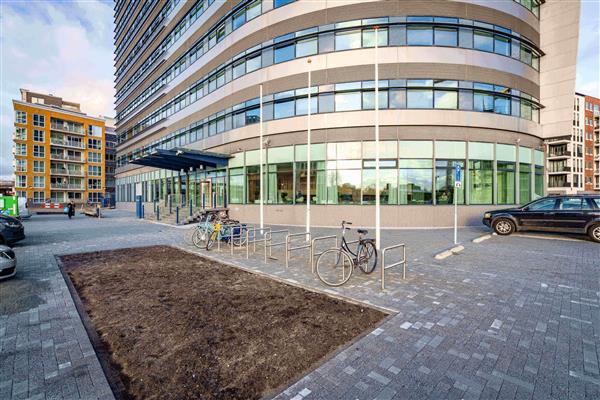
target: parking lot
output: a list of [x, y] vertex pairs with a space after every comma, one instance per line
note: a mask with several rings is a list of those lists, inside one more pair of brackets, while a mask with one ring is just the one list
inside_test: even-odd
[[[599, 344], [600, 340], [600, 246], [578, 236], [559, 237], [538, 233], [491, 238], [476, 244], [471, 241], [489, 232], [483, 227], [460, 229], [459, 238], [466, 249], [443, 260], [434, 260], [435, 254], [452, 246], [452, 230], [385, 230], [382, 235], [383, 246], [403, 242], [407, 244], [407, 279], [403, 281], [400, 268], [390, 270], [386, 276], [386, 291], [381, 291], [378, 273], [366, 276], [357, 271], [346, 285], [335, 289], [324, 287], [311, 272], [305, 251], [296, 251], [287, 270], [280, 251], [275, 250], [276, 259], [264, 264], [261, 253], [246, 260], [244, 251], [210, 251], [209, 256], [286, 282], [388, 309], [394, 314], [374, 331], [333, 355], [320, 366], [278, 395], [282, 399], [321, 399], [342, 398], [379, 399], [406, 398], [555, 399], [600, 398]], [[15, 246], [19, 267], [16, 279], [0, 283], [0, 398], [111, 398], [110, 390], [74, 306], [53, 255], [166, 243], [205, 254], [182, 240], [187, 230], [135, 220], [131, 213], [116, 210], [105, 213], [107, 218], [99, 220], [78, 216], [71, 222], [63, 216], [35, 216], [25, 223], [27, 239]], [[314, 236], [338, 233], [337, 229], [314, 229]]]

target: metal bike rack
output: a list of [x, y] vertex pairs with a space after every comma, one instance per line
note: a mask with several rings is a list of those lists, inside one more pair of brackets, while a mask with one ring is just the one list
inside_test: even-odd
[[266, 232], [265, 236], [264, 259], [265, 264], [267, 261], [267, 247], [269, 250], [269, 258], [273, 259], [272, 254], [272, 247], [284, 245], [286, 245], [286, 241], [276, 243], [272, 243], [272, 235], [275, 234], [285, 233], [289, 234], [289, 230], [285, 229], [287, 230], [282, 230], [270, 231]]
[[[406, 279], [406, 248], [405, 244], [398, 244], [391, 246], [387, 247], [382, 250], [381, 278], [381, 289], [385, 291], [385, 270], [399, 265], [403, 265], [403, 279]], [[403, 257], [402, 260], [386, 266], [385, 260], [386, 258], [386, 253], [391, 250], [397, 249], [402, 248]]]
[[[253, 253], [256, 253], [256, 242], [263, 242], [264, 245], [266, 245], [266, 233], [271, 231], [270, 227], [263, 228], [255, 227], [251, 227], [246, 229], [246, 259], [249, 259], [249, 248], [251, 243], [253, 246]], [[256, 233], [257, 231], [261, 232], [262, 238], [258, 240]], [[252, 232], [252, 240], [250, 240], [250, 232]]]
[[[236, 224], [229, 224], [225, 225], [221, 225], [220, 231], [219, 232], [217, 236], [217, 249], [220, 253], [221, 249], [221, 240], [224, 235], [225, 229], [231, 227], [236, 226]], [[232, 236], [230, 232], [229, 234], [230, 238], [230, 242], [232, 242]]]
[[[234, 237], [239, 237], [239, 238], [241, 242], [242, 235], [242, 231], [243, 227], [241, 223], [237, 224], [235, 224], [229, 225], [230, 229], [229, 233], [230, 247], [230, 253], [232, 257], [234, 254], [234, 246], [235, 248], [234, 241]], [[239, 228], [238, 234], [236, 236], [234, 233], [235, 228]]]
[[[311, 248], [311, 236], [310, 232], [304, 232], [300, 233], [295, 233], [286, 235], [285, 252], [285, 267], [288, 268], [289, 266], [289, 259], [291, 251], [296, 250], [307, 248]], [[291, 247], [290, 248], [291, 238], [295, 237], [299, 237], [304, 235], [307, 239], [306, 240], [307, 244], [301, 246]]]
[[316, 243], [322, 241], [330, 239], [335, 239], [335, 248], [339, 247], [338, 246], [338, 239], [337, 235], [331, 235], [327, 236], [319, 237], [312, 239], [310, 251], [310, 256], [311, 270], [314, 275], [315, 271], [315, 257], [319, 256], [329, 249], [316, 253], [315, 252], [315, 247]]

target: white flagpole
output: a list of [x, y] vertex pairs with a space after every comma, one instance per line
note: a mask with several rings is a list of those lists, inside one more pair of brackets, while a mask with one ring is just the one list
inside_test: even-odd
[[376, 194], [376, 247], [379, 251], [381, 247], [380, 204], [380, 163], [379, 157], [380, 153], [379, 132], [379, 90], [378, 53], [378, 27], [375, 27], [375, 151], [376, 155], [375, 159], [376, 167], [376, 184], [375, 186]]
[[263, 188], [264, 183], [263, 180], [263, 86], [264, 85], [260, 84], [259, 89], [259, 105], [260, 103], [259, 112], [259, 137], [260, 147], [259, 151], [260, 157], [259, 161], [260, 165], [259, 171], [260, 177], [259, 176], [260, 192], [260, 228], [263, 229], [264, 227], [264, 212], [263, 208], [264, 204], [263, 197], [264, 193]]
[[[308, 67], [308, 102], [307, 125], [307, 169], [306, 210], [306, 232], [310, 233], [310, 214], [311, 192], [311, 59], [307, 59]], [[310, 240], [308, 234], [307, 236], [307, 240]]]

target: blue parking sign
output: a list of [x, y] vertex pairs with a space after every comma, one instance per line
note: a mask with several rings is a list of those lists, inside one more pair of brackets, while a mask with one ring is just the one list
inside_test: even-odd
[[458, 163], [455, 167], [455, 182], [460, 182], [461, 180], [461, 167]]

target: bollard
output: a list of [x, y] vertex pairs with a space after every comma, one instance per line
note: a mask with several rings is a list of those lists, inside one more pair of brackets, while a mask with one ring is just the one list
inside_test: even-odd
[[154, 200], [153, 210], [156, 214], [157, 206], [157, 201], [155, 198]]
[[144, 204], [142, 204], [141, 217], [143, 220], [145, 217], [145, 213]]
[[205, 193], [202, 193], [202, 209], [205, 210]]
[[172, 198], [170, 194], [169, 197], [169, 214], [172, 214]]
[[179, 225], [179, 206], [176, 206], [176, 225]]
[[157, 221], [160, 220], [160, 207], [157, 207], [156, 212], [156, 219]]
[[193, 211], [192, 202], [191, 198], [189, 201], [189, 216], [192, 217]]

